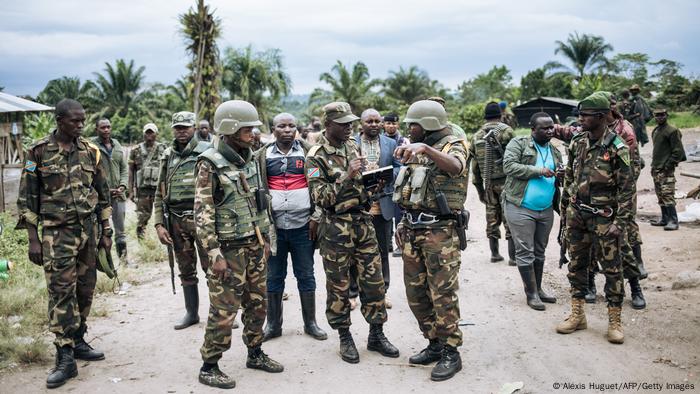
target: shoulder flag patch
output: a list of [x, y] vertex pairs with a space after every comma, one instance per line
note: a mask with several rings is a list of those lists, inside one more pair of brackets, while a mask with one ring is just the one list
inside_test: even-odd
[[29, 172], [33, 172], [36, 170], [37, 164], [34, 162], [30, 160], [27, 160], [25, 164], [24, 169]]
[[309, 178], [313, 178], [320, 177], [320, 171], [318, 167], [312, 167], [307, 170], [307, 177]]

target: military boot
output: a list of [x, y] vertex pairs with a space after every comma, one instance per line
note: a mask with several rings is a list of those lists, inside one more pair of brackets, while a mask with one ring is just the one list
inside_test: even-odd
[[665, 232], [666, 231], [673, 231], [678, 230], [679, 226], [678, 218], [676, 208], [675, 206], [667, 206], [666, 208], [668, 221], [664, 227]]
[[137, 239], [139, 240], [143, 240], [145, 236], [145, 228], [140, 226], [137, 226], [136, 231]]
[[582, 330], [587, 328], [587, 323], [584, 308], [584, 299], [578, 298], [572, 298], [571, 303], [571, 313], [565, 320], [565, 321], [556, 326], [556, 331], [561, 334], [569, 334], [574, 332], [577, 330]]
[[272, 373], [278, 373], [283, 372], [284, 368], [280, 363], [268, 357], [262, 350], [260, 345], [256, 346], [257, 347], [248, 348], [248, 355], [246, 363], [246, 368], [257, 369]]
[[282, 292], [267, 292], [267, 322], [263, 332], [264, 336], [263, 341], [282, 336], [282, 313], [283, 309], [282, 302]]
[[608, 327], [607, 338], [610, 343], [621, 344], [624, 342], [624, 336], [621, 319], [621, 307], [616, 307], [608, 306], [609, 323]]
[[545, 306], [542, 302], [539, 297], [534, 269], [535, 268], [531, 265], [527, 266], [517, 266], [520, 273], [523, 283], [527, 301], [527, 305], [536, 310], [545, 310]]
[[462, 365], [460, 353], [456, 348], [445, 344], [440, 359], [436, 365], [433, 368], [431, 372], [431, 380], [436, 381], [443, 381], [451, 378], [462, 369]]
[[511, 266], [516, 266], [515, 255], [515, 247], [514, 240], [512, 237], [508, 239], [508, 252], [509, 258], [508, 265]]
[[341, 328], [338, 329], [340, 341], [340, 352], [341, 358], [345, 361], [349, 363], [359, 363], [359, 354], [356, 347], [352, 336], [348, 328]]
[[77, 365], [74, 358], [73, 349], [69, 346], [64, 346], [60, 347], [56, 346], [57, 351], [56, 354], [56, 360], [55, 367], [50, 371], [46, 382], [47, 388], [55, 388], [63, 385], [68, 380], [77, 376], [78, 374]]
[[368, 338], [367, 349], [371, 351], [375, 351], [387, 357], [395, 358], [399, 357], [399, 351], [394, 345], [390, 343], [383, 332], [383, 324], [376, 324], [372, 323], [374, 324], [370, 324], [370, 329]]
[[595, 282], [595, 272], [592, 271], [588, 271], [588, 289], [584, 297], [586, 303], [592, 304], [596, 303], [596, 299], [597, 293]]
[[640, 243], [632, 246], [632, 248], [633, 254], [637, 262], [639, 272], [640, 272], [638, 279], [642, 280], [647, 278], [648, 276], [648, 272], [646, 271], [642, 257], [641, 247]]
[[632, 298], [631, 302], [633, 309], [644, 309], [646, 306], [646, 302], [643, 295], [642, 289], [639, 282], [639, 278], [630, 278], [628, 281], [630, 286], [631, 298]]
[[224, 373], [220, 370], [217, 364], [209, 364], [205, 363], [200, 370], [199, 375], [199, 382], [205, 385], [218, 388], [225, 389], [230, 389], [235, 388], [236, 383], [235, 380]]
[[302, 315], [304, 323], [304, 332], [317, 340], [327, 340], [327, 333], [321, 329], [316, 322], [315, 298], [315, 294], [312, 290], [311, 292], [300, 292], [300, 298], [302, 310]]
[[653, 226], [665, 226], [668, 222], [668, 212], [666, 207], [664, 206], [660, 206], [662, 214], [661, 218], [657, 220], [651, 220], [650, 223]]
[[499, 239], [497, 238], [489, 238], [489, 243], [491, 254], [491, 256], [490, 261], [493, 263], [503, 261], [504, 259], [499, 253]]
[[197, 285], [187, 285], [183, 287], [183, 291], [185, 302], [186, 313], [182, 320], [177, 324], [174, 327], [175, 330], [180, 330], [199, 323], [198, 308], [199, 301]]
[[84, 340], [84, 336], [87, 331], [87, 327], [85, 323], [81, 323], [79, 328], [74, 337], [74, 344], [73, 353], [75, 359], [90, 361], [96, 361], [105, 359], [104, 353], [93, 348]]
[[409, 358], [409, 363], [411, 364], [426, 365], [440, 360], [442, 356], [442, 352], [443, 346], [438, 339], [430, 339], [429, 345], [418, 353], [414, 355]]
[[538, 295], [541, 301], [547, 303], [555, 303], [557, 298], [549, 294], [542, 289], [543, 270], [544, 262], [542, 261], [535, 261], [533, 265], [535, 274], [537, 290]]

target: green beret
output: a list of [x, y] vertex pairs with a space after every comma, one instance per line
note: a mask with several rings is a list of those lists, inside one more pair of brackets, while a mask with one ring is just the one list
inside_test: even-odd
[[606, 92], [595, 92], [579, 102], [578, 107], [579, 111], [594, 112], [608, 112], [610, 109], [610, 103], [609, 96], [604, 93]]

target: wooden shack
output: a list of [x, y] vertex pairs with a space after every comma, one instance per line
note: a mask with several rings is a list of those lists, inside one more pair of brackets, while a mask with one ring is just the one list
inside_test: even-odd
[[538, 97], [512, 108], [512, 109], [520, 125], [528, 125], [532, 115], [538, 112], [544, 112], [550, 115], [556, 122], [558, 118], [561, 123], [564, 123], [565, 119], [571, 115], [573, 109], [577, 108], [579, 101], [555, 97]]

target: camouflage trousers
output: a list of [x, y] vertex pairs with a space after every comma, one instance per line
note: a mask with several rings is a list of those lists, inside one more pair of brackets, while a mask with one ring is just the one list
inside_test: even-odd
[[361, 311], [366, 321], [371, 324], [384, 324], [387, 319], [384, 282], [382, 274], [382, 268], [376, 235], [370, 215], [360, 214], [347, 214], [345, 219], [324, 217], [320, 230], [320, 253], [322, 257], [326, 276], [326, 287], [327, 291], [326, 314], [329, 324], [334, 330], [351, 327], [349, 294], [350, 284], [350, 266], [356, 267], [358, 276], [359, 295], [361, 303]]
[[256, 237], [250, 237], [242, 242], [228, 243], [222, 242], [221, 249], [228, 265], [228, 278], [221, 280], [209, 271], [207, 275], [210, 304], [208, 319], [205, 331], [204, 343], [200, 350], [204, 362], [211, 363], [216, 363], [231, 346], [232, 327], [239, 307], [242, 308], [242, 321], [244, 326], [242, 336], [245, 345], [252, 348], [261, 344], [263, 339], [263, 326], [266, 318], [267, 302], [266, 298], [267, 262], [264, 258], [264, 249], [259, 243]]
[[486, 198], [486, 232], [487, 238], [501, 239], [500, 227], [502, 223], [505, 230], [505, 238], [510, 240], [511, 236], [510, 231], [505, 218], [501, 199], [505, 182], [505, 178], [492, 180], [492, 182], [488, 190], [485, 190]]
[[42, 243], [43, 265], [49, 298], [48, 308], [49, 330], [56, 335], [54, 343], [58, 346], [74, 345], [74, 338], [81, 328], [84, 328], [91, 308], [96, 281], [97, 224], [92, 218], [86, 222], [85, 228], [80, 224], [69, 225], [62, 227], [43, 227], [42, 232]]
[[[639, 228], [636, 222], [637, 202], [637, 195], [635, 191], [633, 198], [633, 213], [631, 221], [624, 227], [621, 246], [623, 277], [627, 279], [639, 277], [641, 274], [639, 268], [639, 263], [634, 255], [631, 247], [642, 244]], [[636, 181], [634, 185], [634, 190], [636, 190]]]
[[197, 272], [197, 260], [198, 258], [203, 271], [207, 273], [208, 261], [208, 257], [204, 248], [196, 235], [196, 225], [192, 215], [188, 215], [178, 216], [172, 212], [170, 213], [171, 227], [169, 230], [173, 243], [173, 248], [179, 271], [179, 276], [182, 286], [195, 285], [198, 283]]
[[152, 214], [154, 201], [155, 192], [155, 188], [148, 188], [146, 189], [139, 189], [137, 192], [136, 208], [137, 218], [137, 229], [144, 229], [147, 225], [150, 218]]
[[674, 174], [675, 168], [667, 169], [657, 169], [651, 168], [651, 174], [653, 179], [655, 191], [659, 206], [675, 206], [676, 204], [674, 196], [676, 180]]
[[460, 257], [459, 240], [454, 227], [451, 223], [446, 227], [415, 229], [410, 229], [404, 225], [402, 258], [404, 263], [404, 282], [409, 306], [416, 319], [424, 337], [428, 339], [433, 339], [437, 338], [449, 345], [455, 347], [462, 346], [462, 333], [458, 325], [460, 318], [459, 302], [457, 292], [459, 287], [458, 278], [460, 266]]
[[604, 290], [608, 304], [612, 306], [621, 306], [624, 295], [624, 285], [622, 271], [622, 259], [621, 246], [624, 233], [619, 238], [613, 238], [605, 235], [613, 221], [613, 219], [578, 211], [572, 206], [568, 206], [566, 214], [568, 249], [570, 260], [568, 267], [569, 271], [567, 275], [571, 286], [571, 294], [573, 298], [584, 298], [588, 290], [588, 271], [590, 266], [596, 262], [599, 264], [606, 279]]

